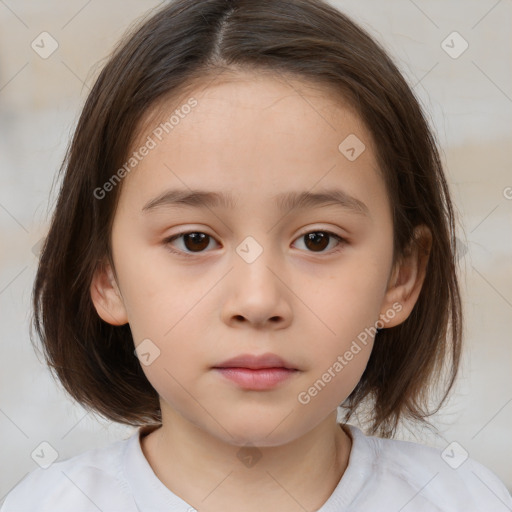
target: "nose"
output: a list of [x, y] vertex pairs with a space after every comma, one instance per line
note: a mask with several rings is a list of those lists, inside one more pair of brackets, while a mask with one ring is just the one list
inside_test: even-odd
[[223, 321], [233, 327], [246, 325], [253, 328], [264, 329], [264, 328], [281, 329], [287, 327], [292, 319], [292, 310], [290, 301], [293, 294], [290, 288], [289, 279], [281, 269], [265, 257], [265, 250], [254, 262], [248, 263], [242, 259], [235, 262], [235, 268], [228, 274], [229, 284], [226, 288], [226, 294], [221, 313]]

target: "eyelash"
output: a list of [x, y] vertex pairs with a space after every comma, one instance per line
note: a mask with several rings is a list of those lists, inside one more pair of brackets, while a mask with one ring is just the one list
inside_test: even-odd
[[[190, 253], [179, 250], [173, 249], [170, 245], [171, 242], [185, 235], [192, 234], [204, 234], [210, 238], [214, 238], [212, 236], [200, 231], [186, 231], [171, 236], [163, 241], [163, 243], [168, 251], [175, 254], [186, 257], [191, 257], [202, 254], [205, 251], [194, 253]], [[332, 254], [341, 251], [344, 246], [348, 243], [347, 240], [333, 232], [325, 230], [313, 230], [303, 233], [296, 238], [299, 239], [309, 234], [314, 233], [321, 233], [326, 234], [330, 237], [335, 238], [338, 242], [337, 246], [329, 252]], [[313, 251], [307, 251], [313, 254], [323, 254], [323, 251], [316, 253]]]

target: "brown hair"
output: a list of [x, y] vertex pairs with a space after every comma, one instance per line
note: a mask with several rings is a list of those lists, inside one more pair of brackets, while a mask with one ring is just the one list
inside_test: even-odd
[[424, 223], [432, 232], [432, 245], [422, 290], [409, 317], [400, 325], [378, 331], [370, 358], [360, 381], [343, 405], [347, 421], [360, 405], [373, 400], [370, 410], [372, 433], [391, 438], [401, 418], [426, 423], [432, 389], [447, 369], [447, 380], [436, 413], [452, 388], [458, 371], [462, 338], [462, 311], [456, 268], [454, 212], [434, 136], [414, 94], [384, 49], [354, 22], [323, 0], [175, 0], [135, 27], [116, 48], [90, 91], [60, 172], [65, 172], [51, 223], [42, 251], [33, 291], [34, 325], [43, 345], [46, 361], [70, 395], [83, 405], [116, 422], [137, 426], [161, 424], [159, 397], [146, 378], [136, 355], [129, 325], [113, 326], [101, 320], [94, 308], [89, 291], [94, 270], [107, 257], [112, 265], [110, 234], [121, 185], [99, 201], [92, 192], [108, 181], [125, 160], [143, 117], [162, 100], [187, 90], [193, 83], [223, 71], [260, 69], [322, 84], [341, 93], [357, 111], [376, 143], [378, 164], [384, 176], [393, 214], [395, 262], [413, 241], [413, 228]]

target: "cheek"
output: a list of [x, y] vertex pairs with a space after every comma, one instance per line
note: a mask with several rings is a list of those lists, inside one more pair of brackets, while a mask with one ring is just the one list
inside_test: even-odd
[[[211, 342], [205, 333], [204, 322], [200, 322], [193, 316], [202, 312], [193, 310], [188, 313], [179, 311], [170, 312], [172, 306], [165, 317], [165, 322], [159, 321], [158, 315], [155, 311], [156, 307], [148, 310], [148, 314], [152, 314], [155, 321], [151, 326], [151, 318], [145, 318], [138, 324], [134, 323], [132, 330], [134, 339], [143, 341], [137, 341], [137, 350], [143, 371], [154, 389], [170, 404], [180, 409], [191, 405], [190, 400], [191, 396], [188, 391], [192, 392], [196, 384], [195, 380], [214, 363], [209, 355], [211, 351], [206, 350], [205, 343]], [[146, 359], [141, 355], [145, 353], [151, 354]]]
[[[335, 271], [330, 279], [326, 279], [323, 286], [319, 287], [311, 297], [308, 304], [322, 321], [320, 327], [324, 332], [323, 336], [331, 350], [331, 345], [341, 339], [347, 342], [353, 339], [366, 328], [373, 326], [378, 319], [381, 306], [385, 293], [387, 278], [387, 270], [370, 259], [355, 254], [353, 256], [344, 260]], [[331, 338], [333, 343], [328, 343]]]
[[132, 248], [118, 259], [119, 274], [124, 276], [122, 289], [123, 299], [128, 315], [133, 335], [136, 343], [145, 338], [153, 338], [167, 344], [170, 338], [185, 324], [193, 327], [197, 324], [198, 306], [219, 277], [209, 276], [200, 265], [191, 265], [184, 267], [176, 263], [163, 247], [140, 247], [140, 241], [134, 240]]
[[371, 250], [366, 253], [360, 252], [345, 257], [328, 278], [322, 280], [322, 285], [315, 289], [307, 303], [319, 318], [315, 318], [316, 332], [314, 336], [311, 327], [308, 331], [315, 341], [315, 362], [313, 370], [313, 382], [318, 378], [318, 389], [325, 385], [326, 392], [318, 393], [324, 397], [319, 400], [339, 399], [340, 403], [347, 397], [358, 383], [371, 355], [378, 320], [387, 282], [388, 270], [385, 253], [379, 262]]

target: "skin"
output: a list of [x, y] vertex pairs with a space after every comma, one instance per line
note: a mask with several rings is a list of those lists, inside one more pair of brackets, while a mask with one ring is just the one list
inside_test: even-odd
[[[356, 386], [367, 364], [374, 341], [372, 336], [358, 354], [307, 404], [298, 403], [298, 393], [305, 391], [347, 350], [358, 335], [385, 315], [389, 328], [407, 319], [418, 297], [423, 282], [427, 257], [414, 250], [395, 265], [392, 260], [393, 225], [387, 191], [378, 167], [372, 137], [355, 112], [338, 97], [309, 83], [262, 74], [240, 73], [189, 93], [199, 103], [124, 179], [112, 231], [112, 247], [117, 281], [109, 264], [99, 267], [91, 284], [91, 296], [100, 318], [116, 326], [129, 323], [136, 346], [148, 338], [161, 354], [143, 370], [160, 397], [163, 426], [141, 439], [142, 450], [158, 478], [171, 490], [200, 511], [269, 510], [293, 511], [318, 510], [332, 493], [347, 467], [352, 440], [336, 421], [336, 409]], [[241, 353], [261, 354], [276, 353], [299, 369], [290, 379], [267, 391], [243, 390], [211, 368]], [[279, 211], [271, 196], [282, 191], [318, 191], [338, 187], [368, 205], [367, 217], [331, 205], [288, 212]], [[235, 208], [163, 207], [151, 213], [142, 213], [142, 206], [165, 190], [178, 187], [231, 192], [239, 202]], [[210, 234], [202, 249], [182, 237], [171, 242], [171, 248], [191, 254], [189, 258], [170, 252], [164, 239], [184, 231]], [[356, 134], [367, 148], [355, 161], [349, 161], [337, 147], [350, 134]], [[263, 251], [256, 260], [248, 264], [235, 250], [248, 235], [255, 239]], [[302, 235], [327, 230], [347, 239], [342, 247], [334, 237], [317, 250]], [[236, 454], [247, 444], [260, 458], [251, 468], [244, 465]], [[170, 102], [159, 109], [166, 119], [180, 104]], [[156, 125], [151, 121], [134, 148], [139, 147]], [[402, 308], [389, 320], [389, 310], [398, 302]], [[423, 226], [417, 234], [430, 241], [430, 233]]]

